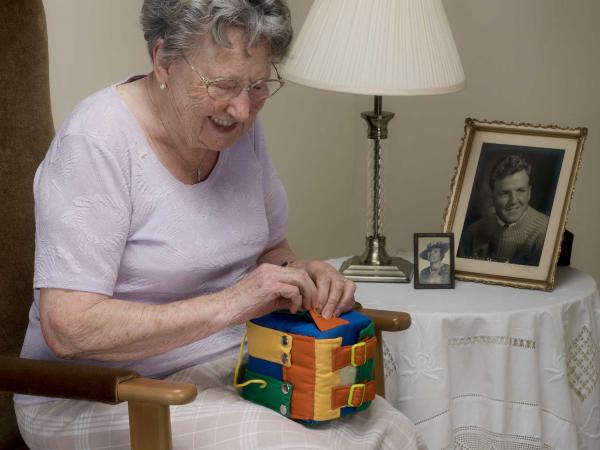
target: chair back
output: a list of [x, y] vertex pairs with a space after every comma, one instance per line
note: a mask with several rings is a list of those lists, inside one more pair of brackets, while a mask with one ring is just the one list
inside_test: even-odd
[[[0, 240], [0, 354], [16, 355], [20, 351], [28, 320], [28, 312], [32, 299], [32, 290], [34, 251], [34, 212], [32, 184], [35, 171], [47, 150], [54, 133], [50, 104], [47, 30], [42, 0], [1, 0], [0, 6]], [[15, 448], [22, 445], [14, 414], [12, 394], [0, 391], [0, 448]]]

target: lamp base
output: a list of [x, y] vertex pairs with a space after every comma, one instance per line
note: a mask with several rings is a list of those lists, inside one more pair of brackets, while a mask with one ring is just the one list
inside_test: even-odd
[[346, 260], [341, 266], [340, 271], [345, 277], [353, 281], [370, 282], [385, 282], [408, 283], [411, 281], [413, 274], [413, 264], [406, 260], [400, 257], [392, 257], [388, 255], [385, 250], [385, 237], [376, 237], [370, 236], [366, 238], [367, 246], [365, 253], [361, 256], [354, 256]]

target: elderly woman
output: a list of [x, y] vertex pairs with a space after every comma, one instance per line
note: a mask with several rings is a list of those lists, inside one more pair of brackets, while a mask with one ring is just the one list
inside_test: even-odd
[[[337, 448], [360, 447], [415, 448], [415, 431], [409, 422], [380, 398], [370, 409], [347, 420], [311, 429], [242, 399], [230, 385], [245, 321], [279, 309], [320, 308], [325, 317], [335, 316], [353, 307], [355, 286], [324, 262], [299, 260], [286, 242], [287, 208], [286, 195], [265, 148], [265, 139], [256, 113], [283, 84], [273, 63], [283, 58], [292, 36], [288, 7], [280, 0], [145, 0], [141, 20], [153, 64], [152, 72], [103, 89], [80, 103], [60, 129], [35, 177], [36, 225], [35, 298], [21, 356], [49, 360], [71, 360], [134, 369], [144, 375], [197, 383], [200, 393], [193, 403], [172, 410], [174, 448]], [[23, 436], [29, 448], [126, 448], [128, 444], [127, 405], [108, 405], [16, 395], [16, 411]]]

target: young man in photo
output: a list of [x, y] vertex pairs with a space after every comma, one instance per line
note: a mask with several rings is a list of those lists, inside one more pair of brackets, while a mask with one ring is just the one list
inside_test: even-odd
[[529, 204], [531, 196], [531, 164], [517, 154], [511, 154], [498, 161], [492, 170], [489, 182], [494, 210], [492, 214], [487, 215], [470, 225], [463, 234], [458, 251], [459, 257], [533, 266], [538, 266], [544, 243], [548, 222], [548, 216], [536, 210]]

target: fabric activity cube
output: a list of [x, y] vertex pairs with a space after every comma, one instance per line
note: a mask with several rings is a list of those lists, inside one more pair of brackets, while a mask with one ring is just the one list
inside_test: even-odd
[[279, 311], [247, 322], [248, 362], [244, 377], [242, 397], [270, 408], [291, 419], [311, 423], [331, 420], [367, 408], [376, 395], [376, 388], [373, 371], [376, 338], [372, 321], [364, 315], [354, 311], [347, 312], [336, 318], [327, 320], [317, 315], [314, 311], [294, 314]]

